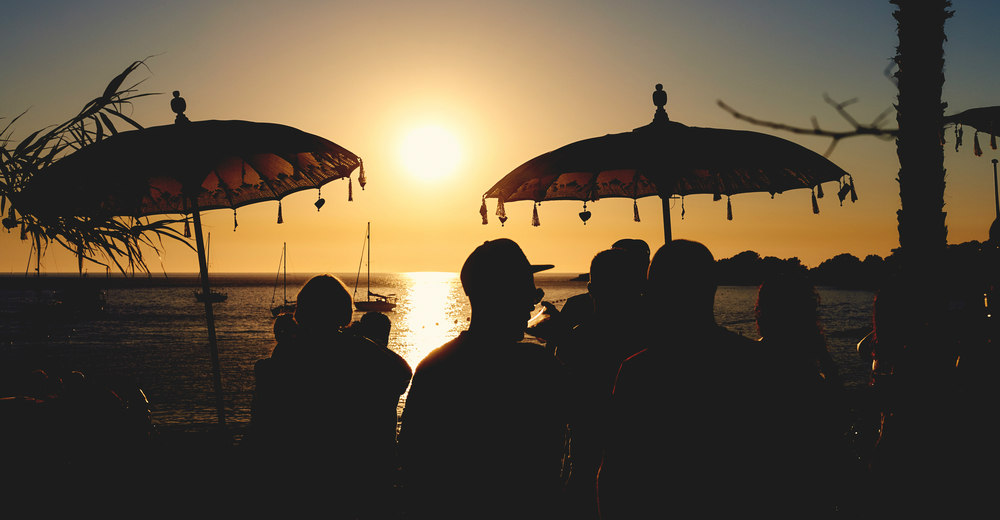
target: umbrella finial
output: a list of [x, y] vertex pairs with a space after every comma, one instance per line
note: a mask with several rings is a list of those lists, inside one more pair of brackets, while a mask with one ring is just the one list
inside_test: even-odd
[[669, 117], [665, 111], [664, 107], [667, 101], [667, 94], [663, 89], [662, 84], [656, 84], [655, 89], [652, 95], [653, 103], [657, 107], [654, 116], [654, 122], [662, 120], [665, 121], [669, 121]]
[[186, 102], [184, 98], [180, 97], [180, 91], [173, 91], [173, 99], [171, 99], [170, 104], [171, 110], [176, 114], [175, 123], [188, 122], [188, 118], [183, 114], [186, 109]]

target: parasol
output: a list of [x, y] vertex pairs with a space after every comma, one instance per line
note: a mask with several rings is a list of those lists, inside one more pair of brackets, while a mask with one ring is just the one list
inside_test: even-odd
[[[486, 198], [498, 198], [497, 214], [502, 224], [507, 219], [503, 203], [522, 200], [534, 201], [533, 225], [539, 225], [536, 206], [544, 200], [575, 200], [585, 202], [580, 217], [585, 222], [591, 217], [585, 203], [609, 197], [636, 199], [657, 194], [663, 201], [664, 232], [667, 243], [671, 238], [669, 197], [711, 193], [717, 200], [740, 193], [755, 192], [781, 193], [790, 189], [808, 188], [813, 190], [813, 212], [820, 211], [815, 198], [823, 196], [821, 182], [838, 182], [841, 203], [849, 195], [856, 200], [853, 177], [824, 157], [795, 143], [771, 135], [748, 131], [693, 127], [670, 121], [664, 109], [667, 95], [659, 83], [652, 95], [656, 110], [652, 123], [629, 132], [607, 135], [575, 142], [529, 160], [506, 175], [484, 194], [480, 213], [487, 224]], [[728, 219], [732, 219], [731, 203], [727, 201]], [[634, 220], [639, 221], [637, 204], [634, 204]]]
[[[170, 106], [177, 115], [174, 124], [119, 133], [85, 147], [59, 160], [33, 177], [20, 195], [21, 201], [37, 213], [72, 215], [95, 214], [138, 217], [163, 214], [190, 214], [194, 227], [203, 295], [211, 294], [201, 222], [201, 211], [225, 208], [233, 209], [236, 227], [236, 207], [276, 199], [279, 203], [277, 221], [282, 223], [280, 198], [300, 190], [318, 188], [333, 180], [348, 178], [349, 201], [352, 197], [351, 173], [360, 166], [359, 183], [363, 189], [366, 181], [361, 159], [346, 149], [321, 137], [285, 125], [244, 121], [189, 121], [184, 114], [186, 103], [176, 90]], [[219, 424], [226, 427], [212, 301], [206, 297], [204, 301], [213, 371], [213, 379]], [[190, 236], [188, 220], [185, 216], [185, 236]], [[318, 210], [325, 201], [320, 196], [315, 204]]]

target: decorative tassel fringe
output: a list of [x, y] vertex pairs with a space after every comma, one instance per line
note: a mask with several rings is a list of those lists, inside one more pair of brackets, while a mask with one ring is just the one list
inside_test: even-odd
[[846, 197], [850, 191], [850, 187], [847, 183], [842, 183], [840, 188], [838, 192], [838, 196], [841, 207]]
[[482, 224], [487, 226], [488, 222], [488, 217], [487, 219], [488, 210], [485, 201], [485, 196], [483, 196], [482, 203], [479, 212], [482, 218]]
[[532, 226], [536, 227], [540, 226], [540, 222], [537, 209], [538, 205], [537, 201], [533, 206], [532, 225]]
[[955, 151], [958, 152], [959, 148], [962, 144], [963, 130], [961, 124], [955, 126], [955, 136], [956, 140], [955, 145]]
[[992, 149], [995, 150], [997, 149], [997, 145], [996, 136], [993, 134], [991, 134], [990, 139], [990, 144]]
[[849, 189], [852, 203], [856, 202], [858, 199], [855, 189], [853, 178], [850, 180]]
[[283, 222], [282, 209], [281, 201], [279, 200], [278, 214], [277, 219], [277, 224], [282, 224]]
[[817, 184], [816, 189], [816, 197], [819, 198], [823, 198], [824, 196], [824, 192], [822, 188], [822, 184]]
[[713, 195], [713, 201], [720, 201], [721, 199], [722, 198], [720, 193], [716, 193], [714, 194]]
[[184, 224], [183, 236], [186, 238], [190, 238], [191, 236], [191, 232], [189, 224], [189, 220], [185, 217]]
[[348, 201], [353, 201], [353, 183], [352, 178], [349, 177], [348, 192]]
[[26, 224], [22, 221], [21, 229], [20, 234], [20, 240], [24, 241], [25, 240], [27, 239], [27, 231]]
[[500, 222], [502, 227], [504, 225], [508, 218], [506, 214], [503, 199], [500, 197], [498, 197], [498, 203], [496, 213]]
[[634, 212], [634, 221], [636, 222], [640, 222], [640, 218], [638, 209], [637, 205], [637, 201], [633, 200], [634, 204], [633, 206]]
[[359, 158], [360, 167], [359, 180], [359, 185], [363, 191], [367, 182], [363, 163]]
[[819, 208], [817, 200], [817, 195], [815, 191], [812, 194], [812, 209], [814, 214], [818, 214], [819, 212]]
[[682, 205], [681, 219], [684, 220], [685, 214], [686, 213], [684, 203], [684, 198], [682, 195], [681, 199]]
[[732, 221], [733, 219], [731, 200], [729, 196], [727, 196], [727, 220]]
[[982, 155], [982, 151], [978, 138], [978, 131], [977, 131], [974, 136], [974, 152], [977, 157]]
[[237, 216], [235, 208], [234, 211], [234, 231], [235, 233], [237, 226], [238, 228]]

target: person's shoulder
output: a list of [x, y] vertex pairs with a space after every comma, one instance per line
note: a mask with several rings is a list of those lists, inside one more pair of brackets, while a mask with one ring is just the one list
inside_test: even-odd
[[466, 342], [463, 335], [460, 336], [436, 348], [426, 355], [417, 365], [415, 372], [425, 372], [434, 370], [441, 366], [446, 365], [456, 357]]

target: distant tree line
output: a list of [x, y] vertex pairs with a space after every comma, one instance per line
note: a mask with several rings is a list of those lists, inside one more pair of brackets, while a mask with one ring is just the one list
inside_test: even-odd
[[[718, 260], [720, 285], [757, 285], [769, 277], [780, 273], [805, 275], [816, 285], [855, 289], [877, 289], [883, 281], [895, 275], [900, 267], [900, 256], [896, 249], [887, 257], [871, 254], [862, 259], [848, 253], [839, 254], [822, 262], [817, 267], [804, 266], [798, 257], [783, 259], [772, 256], [761, 257], [756, 251], [744, 251], [732, 257]], [[967, 278], [985, 274], [987, 269], [998, 269], [984, 264], [985, 258], [983, 252], [984, 245], [977, 240], [948, 246], [946, 264], [948, 272], [954, 277]]]

